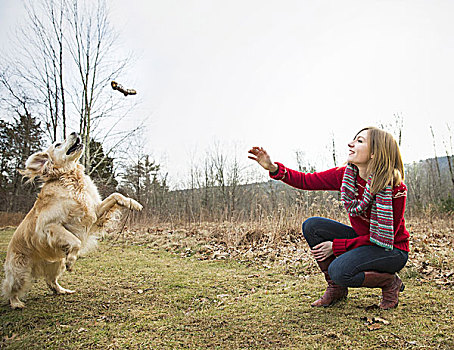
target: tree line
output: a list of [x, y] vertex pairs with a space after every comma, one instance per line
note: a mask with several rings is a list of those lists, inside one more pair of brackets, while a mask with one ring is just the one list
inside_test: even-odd
[[[139, 151], [126, 162], [106, 155], [101, 142], [91, 139], [89, 145], [93, 159], [87, 170], [98, 187], [103, 198], [116, 190], [137, 200], [145, 206], [141, 219], [148, 220], [197, 222], [202, 221], [247, 221], [276, 220], [287, 221], [293, 218], [297, 221], [303, 216], [322, 215], [336, 217], [344, 215], [338, 193], [317, 191], [311, 192], [296, 190], [280, 182], [261, 179], [258, 183], [253, 174], [258, 169], [247, 168], [230, 150], [217, 146], [205, 153], [205, 157], [189, 167], [184, 181], [170, 189], [168, 174], [150, 156]], [[19, 114], [12, 123], [0, 119], [0, 211], [13, 212], [26, 212], [32, 207], [40, 184], [25, 184], [17, 169], [23, 169], [26, 159], [34, 152], [43, 149], [46, 134], [37, 118], [27, 114]], [[407, 211], [416, 214], [428, 209], [449, 212], [454, 210], [453, 200], [454, 196], [453, 156], [446, 156], [429, 159], [406, 165], [406, 177], [405, 182], [408, 188]], [[297, 170], [314, 173], [317, 169], [304, 161], [304, 155], [300, 152], [296, 152]]]

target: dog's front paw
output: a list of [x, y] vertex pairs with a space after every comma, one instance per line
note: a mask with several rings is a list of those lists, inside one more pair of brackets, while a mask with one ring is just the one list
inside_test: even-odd
[[134, 200], [130, 198], [129, 197], [128, 204], [128, 208], [133, 210], [140, 211], [144, 208], [143, 207], [141, 204]]
[[22, 309], [26, 306], [25, 305], [22, 301], [21, 302], [17, 296], [10, 298], [10, 305], [12, 309]]

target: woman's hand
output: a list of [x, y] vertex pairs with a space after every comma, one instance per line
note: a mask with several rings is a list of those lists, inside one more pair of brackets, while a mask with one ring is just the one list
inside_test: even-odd
[[251, 154], [254, 156], [248, 156], [248, 159], [249, 158], [256, 161], [266, 170], [271, 171], [269, 172], [274, 172], [278, 170], [278, 166], [271, 161], [270, 157], [266, 151], [261, 147], [254, 147], [247, 152]]
[[314, 256], [317, 261], [322, 261], [334, 254], [332, 248], [333, 242], [329, 241], [327, 241], [319, 244], [313, 247], [311, 251], [312, 255]]

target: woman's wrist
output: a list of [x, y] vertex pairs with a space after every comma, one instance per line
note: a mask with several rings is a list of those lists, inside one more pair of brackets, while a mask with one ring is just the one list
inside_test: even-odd
[[269, 172], [272, 173], [277, 173], [277, 172], [279, 169], [278, 165], [277, 165], [274, 163], [273, 162], [269, 168]]

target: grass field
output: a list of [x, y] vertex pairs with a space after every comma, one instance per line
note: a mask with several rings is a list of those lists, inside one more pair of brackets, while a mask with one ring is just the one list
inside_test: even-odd
[[[72, 273], [66, 272], [61, 280], [62, 286], [76, 290], [77, 294], [54, 297], [41, 280], [35, 283], [25, 299], [25, 310], [12, 310], [4, 302], [0, 308], [1, 335], [0, 348], [11, 349], [337, 349], [392, 349], [401, 348], [454, 349], [454, 291], [452, 283], [443, 285], [422, 277], [415, 268], [404, 270], [401, 275], [406, 285], [398, 309], [383, 311], [369, 306], [379, 303], [379, 289], [351, 289], [348, 299], [328, 308], [311, 308], [309, 304], [325, 290], [321, 274], [306, 274], [303, 263], [291, 272], [282, 264], [267, 265], [241, 259], [203, 260], [196, 254], [178, 254], [142, 240], [135, 241], [102, 241], [98, 250], [78, 260]], [[6, 247], [13, 230], [0, 230], [0, 256], [3, 263], [6, 255]]]

